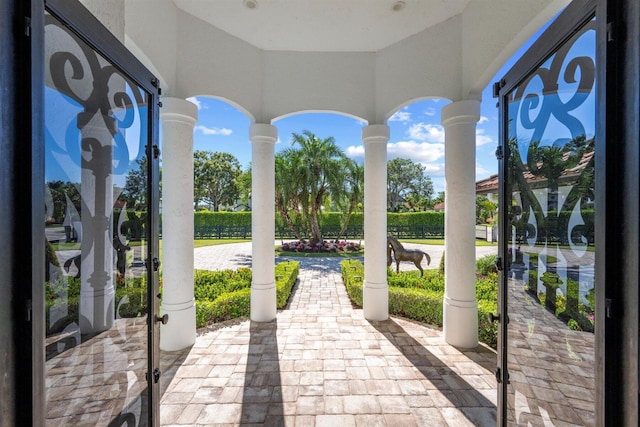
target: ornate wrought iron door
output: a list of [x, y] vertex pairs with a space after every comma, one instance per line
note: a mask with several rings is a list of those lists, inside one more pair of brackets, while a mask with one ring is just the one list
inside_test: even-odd
[[44, 108], [45, 112], [45, 196], [46, 250], [45, 305], [46, 341], [45, 386], [46, 398], [45, 421], [52, 425], [80, 425], [139, 426], [158, 424], [158, 328], [157, 324], [158, 296], [158, 214], [157, 89], [155, 80], [77, 1], [48, 1], [44, 22], [45, 54]]
[[556, 20], [498, 86], [501, 112], [501, 173], [500, 205], [501, 235], [500, 320], [498, 379], [500, 383], [499, 414], [501, 425], [595, 425], [595, 370], [594, 337], [595, 307], [595, 259], [596, 243], [594, 237], [596, 93], [595, 89], [596, 25], [593, 6], [586, 2], [574, 2]]

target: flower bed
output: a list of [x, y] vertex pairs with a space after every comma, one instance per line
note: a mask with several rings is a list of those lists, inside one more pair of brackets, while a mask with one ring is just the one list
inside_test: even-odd
[[358, 243], [345, 240], [328, 240], [314, 244], [306, 240], [300, 240], [298, 241], [286, 242], [281, 245], [280, 250], [284, 252], [312, 253], [315, 252], [321, 253], [323, 252], [327, 253], [338, 252], [355, 252], [363, 250], [363, 246], [359, 241]]

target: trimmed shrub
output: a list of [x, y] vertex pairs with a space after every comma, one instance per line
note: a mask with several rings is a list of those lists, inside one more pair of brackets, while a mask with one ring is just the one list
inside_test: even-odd
[[479, 299], [478, 302], [478, 337], [480, 342], [482, 342], [495, 349], [497, 348], [498, 322], [490, 322], [488, 318], [489, 313], [497, 313], [497, 300]]
[[476, 272], [477, 274], [486, 276], [490, 273], [497, 273], [497, 267], [495, 263], [496, 261], [497, 255], [488, 255], [483, 257], [476, 260]]
[[293, 288], [297, 280], [299, 272], [299, 262], [293, 261], [278, 263], [275, 268], [276, 282], [276, 288], [277, 308], [283, 309], [287, 304]]
[[[388, 273], [387, 278], [389, 289], [389, 313], [393, 315], [402, 316], [438, 327], [443, 327], [444, 276], [438, 270], [426, 270], [424, 276], [420, 278], [417, 271], [403, 272], [396, 274], [387, 269]], [[476, 296], [478, 303], [478, 332], [479, 340], [493, 348], [497, 347], [497, 324], [489, 322], [488, 314], [497, 312], [497, 273], [490, 273], [486, 276], [479, 276], [476, 281]], [[364, 272], [364, 265], [358, 260], [344, 260], [341, 265], [343, 280], [349, 296], [353, 304], [362, 307], [362, 291]]]
[[427, 323], [434, 326], [442, 327], [443, 317], [443, 303], [444, 293], [432, 290], [412, 288], [389, 287], [389, 310], [390, 314], [401, 316]]
[[[249, 268], [240, 268], [236, 270], [210, 271], [197, 270], [194, 276], [195, 287], [194, 292], [196, 300], [196, 327], [203, 327], [210, 323], [214, 323], [250, 315], [250, 304], [252, 272]], [[275, 269], [275, 275], [277, 307], [282, 308], [286, 306], [299, 272], [299, 263], [292, 261], [276, 264]]]
[[364, 267], [361, 261], [353, 260], [346, 260], [341, 263], [342, 278], [348, 294], [353, 304], [359, 307], [362, 307], [363, 301], [363, 295], [362, 291], [364, 274]]

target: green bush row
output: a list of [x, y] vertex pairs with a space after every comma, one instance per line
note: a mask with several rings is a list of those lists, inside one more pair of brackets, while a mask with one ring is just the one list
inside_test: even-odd
[[[251, 212], [220, 212], [200, 211], [194, 213], [194, 227], [235, 226], [240, 226], [251, 227]], [[388, 227], [406, 226], [444, 226], [444, 212], [411, 212], [409, 213], [387, 213], [387, 223]], [[321, 215], [320, 225], [326, 227], [338, 227], [342, 225], [344, 220], [344, 215], [339, 212], [326, 212]], [[356, 212], [351, 215], [349, 222], [350, 226], [362, 226], [364, 223], [364, 214], [361, 212]], [[276, 227], [287, 227], [286, 223], [277, 212], [276, 215]]]
[[[389, 314], [401, 316], [430, 324], [442, 328], [443, 316], [444, 284], [444, 277], [441, 272], [434, 270], [425, 271], [424, 277], [419, 277], [417, 272], [403, 272], [395, 275], [388, 269], [389, 301]], [[478, 303], [478, 332], [479, 340], [493, 348], [497, 348], [497, 324], [489, 322], [488, 313], [495, 313], [497, 308], [497, 274], [492, 272], [485, 276], [478, 276], [476, 283], [476, 296]], [[341, 267], [343, 279], [347, 292], [352, 302], [362, 308], [362, 300], [364, 269], [362, 262], [355, 260], [344, 260]]]
[[[196, 292], [196, 327], [203, 327], [210, 323], [219, 322], [250, 315], [251, 277], [251, 270], [247, 268], [241, 268], [236, 271], [229, 270], [221, 271], [197, 271], [196, 289], [201, 288]], [[279, 263], [275, 267], [276, 299], [278, 308], [285, 308], [299, 273], [299, 263], [292, 261]]]
[[[45, 308], [46, 312], [45, 321], [47, 334], [61, 333], [69, 324], [78, 323], [79, 314], [80, 284], [80, 279], [67, 276], [59, 278], [55, 281], [45, 283]], [[115, 306], [117, 318], [128, 318], [144, 316], [147, 312], [147, 287], [146, 278], [129, 278], [122, 282], [115, 282]], [[52, 324], [51, 319], [57, 311], [65, 315], [59, 318]]]
[[[211, 271], [199, 270], [194, 271], [194, 294], [196, 302], [196, 326], [201, 327], [210, 322], [216, 322], [249, 315], [252, 273], [250, 268], [240, 268], [236, 270]], [[80, 279], [65, 277], [52, 282], [47, 282], [45, 288], [46, 304], [46, 322], [47, 334], [62, 332], [67, 325], [78, 322], [80, 290]], [[139, 317], [147, 313], [147, 284], [145, 278], [131, 278], [122, 283], [116, 283], [115, 304], [117, 317]], [[276, 264], [275, 269], [277, 308], [285, 308], [299, 273], [299, 263], [292, 261]], [[57, 310], [66, 314], [51, 325], [50, 320]]]

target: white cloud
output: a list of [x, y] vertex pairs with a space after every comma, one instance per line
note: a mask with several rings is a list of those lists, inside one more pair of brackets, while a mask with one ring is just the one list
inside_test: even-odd
[[481, 124], [487, 122], [489, 119], [485, 116], [481, 116], [478, 122], [478, 124]]
[[425, 174], [429, 176], [430, 178], [437, 177], [444, 177], [445, 173], [445, 167], [444, 163], [434, 163], [426, 164], [422, 163], [422, 164], [425, 168]]
[[430, 107], [423, 113], [427, 116], [435, 116], [436, 112], [436, 111], [433, 107]]
[[406, 109], [407, 108], [400, 110], [393, 114], [388, 120], [388, 121], [393, 122], [401, 122], [406, 123], [410, 121], [411, 119], [411, 114], [408, 110], [407, 112]]
[[186, 99], [186, 100], [196, 105], [198, 109], [199, 110], [203, 108], [202, 102], [197, 98], [195, 97], [190, 97]]
[[[444, 176], [444, 164], [442, 160], [444, 156], [444, 144], [440, 143], [432, 143], [409, 141], [401, 141], [387, 144], [387, 159], [400, 158], [407, 158], [417, 163], [421, 163], [425, 168], [426, 173], [430, 176]], [[346, 148], [345, 152], [347, 156], [353, 159], [364, 159], [364, 146], [359, 145], [355, 146], [350, 146]]]
[[434, 142], [444, 142], [444, 130], [442, 126], [433, 124], [428, 124], [420, 122], [415, 124], [410, 127], [408, 131], [408, 135], [414, 140]]
[[493, 143], [495, 142], [492, 136], [488, 135], [485, 134], [485, 130], [483, 129], [476, 129], [476, 146], [480, 146]]
[[227, 136], [232, 134], [232, 130], [227, 128], [216, 128], [214, 127], [212, 128], [201, 125], [198, 125], [194, 127], [195, 132], [196, 131], [200, 131], [203, 135], [222, 135]]
[[364, 159], [364, 146], [360, 145], [358, 146], [350, 146], [346, 148], [345, 153], [349, 158], [356, 159]]
[[408, 158], [415, 162], [426, 164], [430, 163], [442, 158], [444, 155], [444, 143], [432, 143], [409, 141], [398, 141], [400, 142], [390, 143], [387, 146], [387, 150], [388, 158]]

